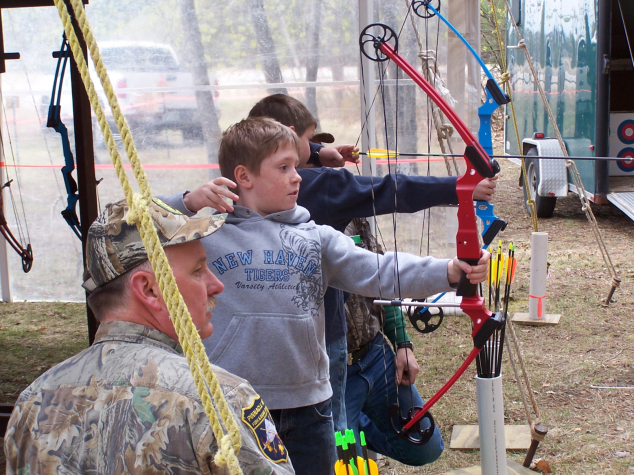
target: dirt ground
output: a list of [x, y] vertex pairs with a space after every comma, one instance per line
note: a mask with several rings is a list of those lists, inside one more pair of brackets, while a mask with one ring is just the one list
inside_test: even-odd
[[[602, 305], [609, 289], [609, 276], [577, 196], [572, 195], [558, 201], [554, 217], [539, 221], [539, 230], [549, 232], [549, 258], [551, 276], [547, 288], [546, 313], [562, 314], [560, 325], [548, 327], [516, 327], [536, 398], [549, 431], [536, 456], [547, 461], [556, 474], [634, 474], [634, 367], [634, 328], [630, 328], [633, 298], [632, 282], [634, 275], [634, 223], [612, 206], [593, 206], [603, 236], [622, 283], [609, 307]], [[36, 376], [86, 345], [83, 305], [54, 303], [0, 304], [0, 402], [12, 402]], [[479, 451], [459, 452], [448, 448], [453, 424], [478, 424], [473, 366], [435, 407], [433, 413], [447, 447], [439, 461], [422, 468], [405, 467], [390, 460], [382, 461], [381, 474], [438, 474], [479, 463]], [[437, 332], [427, 335], [412, 335], [421, 369], [417, 384], [424, 397], [430, 397], [450, 376], [464, 359], [471, 348], [469, 321], [466, 317], [446, 317], [443, 325]], [[518, 185], [519, 167], [504, 160], [495, 202], [497, 215], [508, 220], [509, 226], [501, 236], [505, 244], [512, 240], [517, 246], [518, 267], [509, 314], [527, 312], [531, 223], [524, 210], [522, 192]], [[503, 368], [506, 424], [526, 424], [524, 413], [510, 366], [506, 360]], [[521, 463], [525, 453], [509, 452], [508, 457]], [[631, 387], [627, 389], [594, 389], [593, 386]], [[4, 468], [4, 460], [0, 456], [0, 474]]]

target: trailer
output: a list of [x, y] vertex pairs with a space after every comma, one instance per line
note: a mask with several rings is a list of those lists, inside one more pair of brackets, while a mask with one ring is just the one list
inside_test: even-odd
[[563, 155], [523, 50], [517, 47], [520, 39], [515, 30], [516, 24], [531, 57], [569, 155], [573, 157], [615, 157], [615, 160], [575, 160], [588, 199], [598, 204], [613, 203], [634, 221], [634, 56], [634, 2], [630, 0], [513, 0], [507, 26], [507, 61], [520, 143], [516, 137], [512, 116], [507, 108], [505, 127], [505, 150], [508, 155], [526, 155], [527, 190], [522, 175], [520, 181], [526, 199], [530, 195], [535, 200], [538, 217], [552, 217], [558, 197], [566, 196], [568, 192], [579, 193], [567, 170], [564, 160], [543, 158]]

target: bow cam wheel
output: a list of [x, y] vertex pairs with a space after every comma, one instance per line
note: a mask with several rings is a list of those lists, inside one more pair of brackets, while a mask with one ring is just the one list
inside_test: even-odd
[[[412, 0], [411, 6], [415, 13], [418, 17], [426, 19], [431, 18], [435, 16], [435, 12], [428, 8], [430, 6], [439, 12], [441, 7], [441, 0]], [[433, 5], [437, 2], [437, 6]]]
[[[395, 404], [391, 404], [388, 408], [388, 412], [389, 422], [392, 429], [399, 437], [414, 445], [423, 445], [427, 443], [433, 435], [435, 428], [435, 422], [430, 412], [426, 412], [410, 429], [405, 429], [405, 425], [412, 420], [415, 414], [423, 408], [415, 406], [410, 408], [407, 412], [407, 416], [403, 417], [399, 406]], [[429, 424], [424, 424], [425, 420]]]
[[26, 274], [27, 273], [31, 270], [33, 262], [33, 254], [31, 244], [28, 244], [26, 247], [25, 254], [26, 255], [22, 257], [22, 264], [23, 270]]
[[388, 26], [380, 23], [373, 23], [364, 28], [360, 36], [359, 41], [360, 49], [364, 56], [373, 61], [378, 62], [388, 61], [389, 57], [379, 49], [382, 44], [392, 42], [394, 51], [398, 51], [398, 40], [396, 32]]
[[416, 309], [410, 308], [407, 313], [410, 321], [419, 333], [431, 333], [440, 327], [444, 317], [444, 313], [441, 307], [430, 307], [425, 309], [421, 308]]

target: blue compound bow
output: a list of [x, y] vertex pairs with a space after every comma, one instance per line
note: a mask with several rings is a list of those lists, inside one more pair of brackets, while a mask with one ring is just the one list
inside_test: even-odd
[[71, 148], [67, 129], [61, 118], [61, 107], [60, 102], [61, 98], [64, 75], [70, 54], [68, 41], [64, 35], [59, 54], [51, 97], [48, 115], [47, 126], [52, 128], [60, 134], [65, 162], [64, 166], [61, 170], [64, 180], [67, 196], [67, 206], [61, 213], [68, 224], [77, 237], [81, 240], [81, 229], [79, 220], [76, 210], [76, 206], [79, 199], [77, 182], [71, 174], [75, 169], [75, 163]]

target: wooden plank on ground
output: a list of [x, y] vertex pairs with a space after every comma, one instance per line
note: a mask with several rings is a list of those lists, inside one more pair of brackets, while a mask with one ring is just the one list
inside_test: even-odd
[[[479, 432], [479, 425], [454, 425], [450, 445], [450, 449], [467, 450], [480, 449]], [[530, 446], [531, 442], [530, 425], [505, 425], [506, 446], [507, 450], [527, 450]]]
[[[535, 475], [536, 472], [524, 467], [520, 464], [511, 460], [507, 459], [507, 475]], [[475, 466], [461, 469], [453, 470], [449, 472], [445, 472], [441, 475], [483, 475], [481, 471], [481, 467], [478, 465]]]
[[543, 318], [539, 319], [534, 319], [529, 317], [529, 313], [515, 313], [512, 318], [512, 322], [516, 324], [523, 325], [543, 326], [544, 325], [555, 325], [559, 324], [561, 316], [560, 314], [546, 314]]

